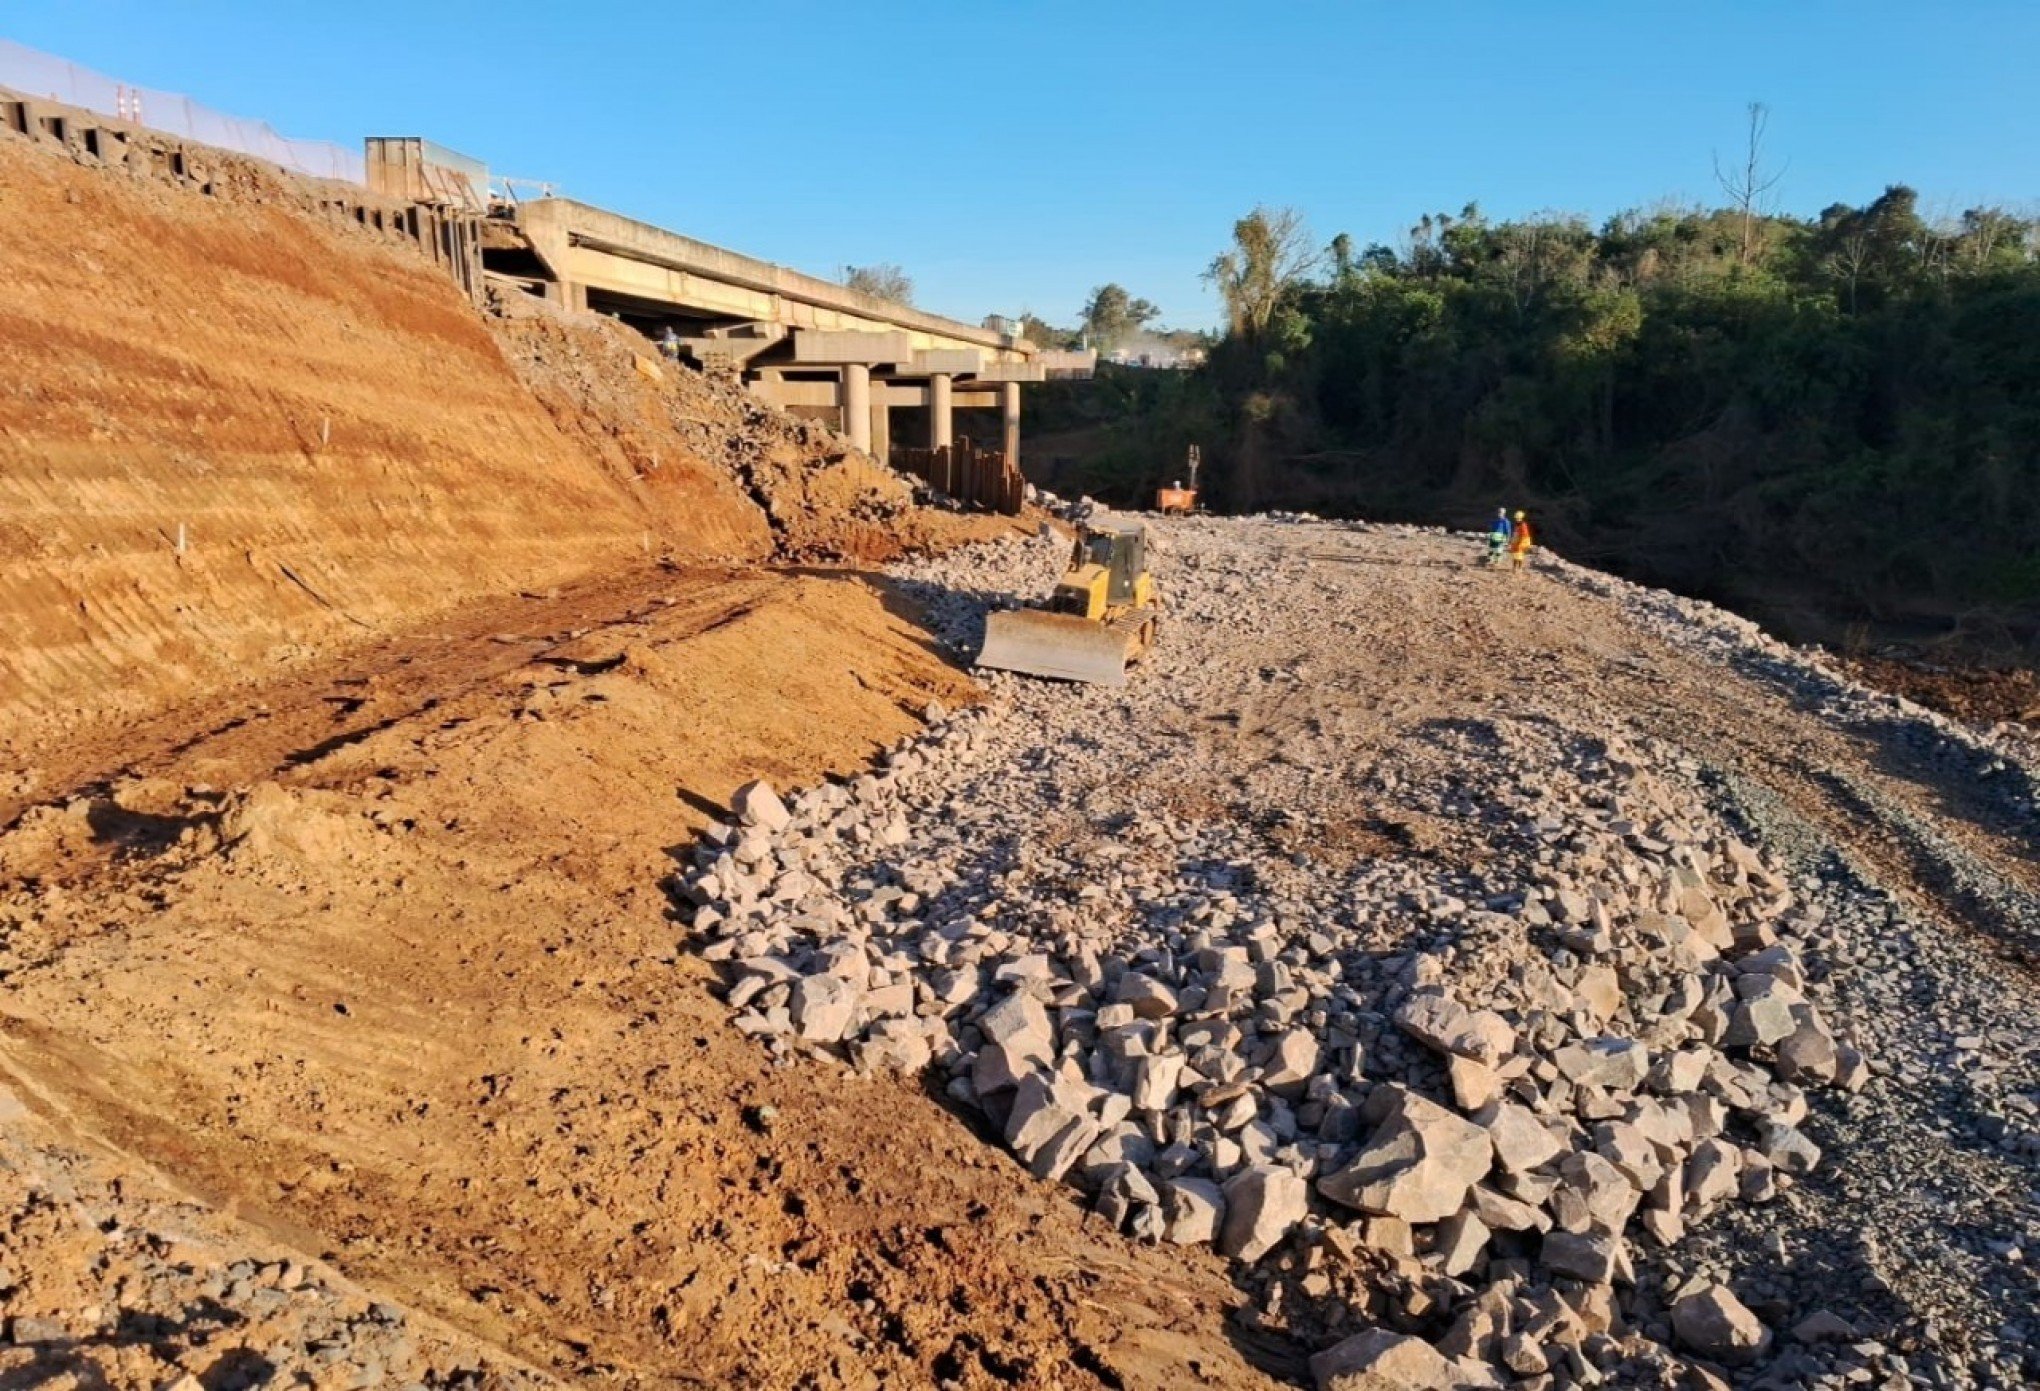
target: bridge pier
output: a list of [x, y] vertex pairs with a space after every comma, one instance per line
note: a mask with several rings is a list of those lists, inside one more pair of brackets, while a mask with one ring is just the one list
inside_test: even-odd
[[953, 406], [953, 378], [950, 373], [932, 373], [929, 379], [929, 429], [928, 448], [941, 449], [951, 444], [954, 439]]
[[588, 306], [587, 286], [575, 282], [554, 280], [543, 283], [545, 298], [567, 309], [586, 310]]
[[868, 453], [872, 451], [873, 417], [870, 366], [864, 363], [846, 363], [841, 366], [839, 393], [843, 430], [856, 448]]
[[882, 463], [889, 461], [891, 452], [890, 416], [891, 412], [890, 386], [874, 391], [870, 414], [870, 439], [869, 452]]
[[1021, 391], [1019, 381], [1005, 381], [1000, 383], [1000, 400], [1002, 423], [1002, 451], [1009, 462], [1015, 469], [1019, 466], [1020, 449]]

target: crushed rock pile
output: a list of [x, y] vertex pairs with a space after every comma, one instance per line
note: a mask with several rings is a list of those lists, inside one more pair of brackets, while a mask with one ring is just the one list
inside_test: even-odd
[[[681, 881], [703, 955], [727, 969], [736, 1026], [780, 1053], [826, 1052], [861, 1068], [934, 1073], [1039, 1178], [1074, 1183], [1103, 1217], [1140, 1240], [1210, 1245], [1247, 1266], [1263, 1322], [1326, 1346], [1312, 1365], [1321, 1387], [1666, 1384], [1680, 1374], [1707, 1381], [1772, 1354], [1775, 1332], [1707, 1270], [1651, 1262], [1721, 1210], [1774, 1203], [1824, 1160], [1806, 1129], [1810, 1091], [1858, 1092], [1873, 1076], [1861, 1039], [1829, 1020], [1809, 990], [1804, 944], [1827, 939], [1826, 906], [1699, 795], [1698, 766], [1677, 748], [1580, 718], [1433, 719], [1422, 742], [1365, 767], [1341, 766], [1335, 744], [1234, 769], [1243, 800], [1212, 806], [1204, 751], [1180, 715], [1229, 685], [1281, 691], [1315, 679], [1310, 669], [1227, 670], [1230, 630], [1298, 626], [1306, 643], [1350, 641], [1354, 619], [1293, 602], [1316, 578], [1295, 549], [1253, 555], [1208, 522], [1166, 535], [1172, 606], [1157, 671], [1114, 693], [997, 677], [989, 705], [955, 714], [931, 708], [929, 728], [864, 776], [779, 797], [762, 783], [745, 787]], [[987, 607], [1047, 588], [1063, 545], [1043, 536], [900, 569], [957, 650], [973, 648]], [[1328, 854], [1332, 813], [1364, 791], [1422, 811], [1443, 841], [1430, 853]], [[1819, 1311], [1798, 1324], [1791, 1374], [1838, 1385], [1896, 1372], [1844, 1319]], [[1606, 589], [1685, 644], [1734, 644], [1738, 662], [1791, 661], [1754, 630], [1663, 611], [1660, 596]], [[1856, 717], [1944, 721], [1834, 685]], [[1951, 757], [2004, 758], [2003, 749], [1959, 743]]]

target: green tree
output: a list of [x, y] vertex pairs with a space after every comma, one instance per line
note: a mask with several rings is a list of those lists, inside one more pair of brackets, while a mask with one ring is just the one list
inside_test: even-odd
[[1134, 298], [1118, 283], [1109, 283], [1094, 289], [1081, 312], [1082, 331], [1094, 347], [1107, 354], [1137, 337], [1146, 325], [1159, 317], [1161, 311], [1148, 300]]
[[1216, 256], [1203, 276], [1221, 294], [1231, 332], [1253, 342], [1265, 337], [1282, 297], [1311, 270], [1318, 258], [1302, 215], [1293, 209], [1258, 207], [1234, 224], [1232, 247]]
[[[1720, 208], [1659, 204], [1592, 224], [1565, 214], [1492, 221], [1476, 205], [1419, 219], [1400, 248], [1335, 241], [1322, 278], [1306, 264], [1300, 218], [1261, 210], [1240, 221], [1209, 276], [1225, 300], [1227, 329], [1175, 408], [1194, 400], [1208, 492], [1219, 507], [1289, 506], [1415, 521], [1472, 523], [1503, 499], [1536, 509], [1558, 548], [1644, 579], [1762, 609], [1769, 594], [1840, 622], [1882, 617], [1991, 633], [2040, 660], [2040, 244], [2033, 219], [1986, 205], [1941, 220], [1922, 216], [1914, 190], [1896, 183], [1861, 205], [1835, 204], [1815, 218], [1787, 217], [1764, 205], [1775, 178], [1763, 156], [1761, 111]], [[1129, 397], [1111, 434], [1116, 502], [1178, 469], [1183, 438], [1156, 396]]]

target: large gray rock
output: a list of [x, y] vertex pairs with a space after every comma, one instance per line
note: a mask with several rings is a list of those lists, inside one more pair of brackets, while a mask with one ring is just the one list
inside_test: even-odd
[[1684, 1184], [1685, 1205], [1688, 1212], [1698, 1214], [1738, 1192], [1743, 1161], [1740, 1149], [1719, 1139], [1709, 1138], [1697, 1146], [1685, 1165]]
[[1805, 1175], [1818, 1165], [1821, 1154], [1818, 1145], [1794, 1126], [1769, 1121], [1761, 1127], [1758, 1150], [1775, 1168], [1793, 1175]]
[[1350, 1166], [1319, 1179], [1318, 1191], [1329, 1199], [1366, 1212], [1397, 1217], [1412, 1223], [1438, 1222], [1460, 1211], [1472, 1186], [1488, 1173], [1495, 1154], [1487, 1131], [1413, 1092], [1397, 1087], [1388, 1112]]
[[1840, 1052], [1833, 1037], [1811, 1005], [1798, 1005], [1792, 1010], [1795, 1026], [1792, 1032], [1778, 1044], [1777, 1052], [1780, 1075], [1791, 1081], [1833, 1083], [1839, 1075]]
[[1031, 1059], [1046, 1064], [1054, 1060], [1055, 1030], [1041, 1002], [1025, 991], [1016, 991], [985, 1012], [976, 1023], [987, 1042], [1001, 1044], [1014, 1057]]
[[1745, 1048], [1775, 1044], [1791, 1036], [1798, 1026], [1793, 1016], [1793, 1005], [1800, 1002], [1798, 994], [1771, 975], [1742, 976], [1737, 982], [1738, 993], [1741, 997], [1732, 1009], [1722, 1042], [1724, 1046]]
[[1120, 977], [1116, 994], [1117, 1002], [1130, 1005], [1137, 1017], [1145, 1019], [1161, 1018], [1174, 1014], [1178, 1007], [1178, 998], [1175, 990], [1163, 982], [1141, 972], [1129, 971]]
[[1548, 1230], [1553, 1223], [1541, 1207], [1501, 1194], [1482, 1184], [1476, 1184], [1470, 1192], [1470, 1204], [1467, 1211], [1476, 1216], [1490, 1229], [1511, 1231]]
[[1506, 1172], [1519, 1173], [1534, 1169], [1559, 1156], [1567, 1146], [1533, 1111], [1519, 1104], [1503, 1101], [1483, 1109], [1473, 1116], [1473, 1121], [1487, 1131], [1499, 1166]]
[[1279, 1094], [1290, 1095], [1300, 1092], [1316, 1070], [1320, 1052], [1318, 1042], [1308, 1029], [1297, 1028], [1288, 1031], [1281, 1036], [1261, 1078], [1264, 1087]]
[[1472, 1012], [1437, 989], [1415, 991], [1396, 1012], [1395, 1021], [1401, 1029], [1435, 1051], [1492, 1065], [1514, 1049], [1514, 1030], [1500, 1016], [1488, 1011]]
[[1054, 1180], [1060, 1178], [1096, 1139], [1098, 1126], [1073, 1099], [1062, 1094], [1053, 1080], [1033, 1074], [1019, 1083], [1005, 1128], [1005, 1140], [1038, 1177]]
[[866, 1070], [891, 1070], [910, 1074], [918, 1072], [930, 1063], [932, 1052], [927, 1033], [917, 1023], [905, 1019], [892, 1018], [879, 1021], [869, 1029], [864, 1039], [855, 1046], [858, 1064]]
[[1039, 1069], [1039, 1059], [1025, 1056], [1003, 1044], [987, 1043], [978, 1053], [973, 1063], [971, 1082], [974, 1094], [981, 1099], [1016, 1088], [1024, 1078]]
[[1574, 1084], [1598, 1087], [1613, 1092], [1631, 1092], [1641, 1085], [1649, 1071], [1651, 1055], [1643, 1045], [1632, 1040], [1607, 1035], [1559, 1049], [1552, 1059], [1561, 1073]]
[[1247, 1262], [1256, 1261], [1281, 1242], [1290, 1230], [1308, 1214], [1308, 1190], [1303, 1180], [1287, 1168], [1262, 1165], [1246, 1169], [1230, 1178], [1223, 1187], [1224, 1211], [1218, 1248], [1222, 1253]]
[[1166, 1110], [1174, 1098], [1184, 1064], [1183, 1056], [1172, 1054], [1142, 1056], [1135, 1061], [1131, 1102], [1136, 1110], [1158, 1112]]
[[741, 825], [761, 827], [769, 832], [779, 832], [789, 824], [791, 815], [772, 786], [763, 780], [754, 780], [737, 789], [732, 796], [731, 806]]
[[1606, 1284], [1618, 1279], [1629, 1279], [1630, 1268], [1624, 1242], [1620, 1237], [1603, 1232], [1576, 1233], [1555, 1230], [1544, 1238], [1541, 1257], [1543, 1266], [1552, 1272], [1594, 1284]]
[[1448, 1077], [1456, 1104], [1464, 1111], [1471, 1113], [1488, 1106], [1501, 1096], [1505, 1085], [1504, 1079], [1496, 1069], [1472, 1059], [1455, 1055], [1448, 1060]]
[[859, 1008], [861, 993], [857, 987], [837, 976], [824, 974], [802, 977], [792, 988], [791, 1017], [799, 1037], [812, 1042], [835, 1042], [841, 1040], [850, 1029]]
[[1311, 1357], [1310, 1367], [1318, 1391], [1452, 1391], [1459, 1381], [1454, 1365], [1422, 1339], [1378, 1328], [1359, 1333]]
[[1463, 1275], [1481, 1261], [1492, 1233], [1485, 1223], [1470, 1209], [1456, 1214], [1439, 1225], [1432, 1256], [1443, 1273], [1451, 1278]]
[[1177, 1244], [1209, 1244], [1216, 1240], [1225, 1216], [1226, 1202], [1218, 1185], [1208, 1180], [1186, 1177], [1169, 1181], [1162, 1191], [1162, 1203], [1167, 1221], [1165, 1231], [1166, 1239]]
[[1642, 1192], [1615, 1166], [1596, 1152], [1580, 1151], [1569, 1154], [1559, 1167], [1560, 1182], [1549, 1203], [1559, 1226], [1571, 1232], [1599, 1231], [1612, 1234], [1621, 1232], [1643, 1198]]
[[1675, 1300], [1671, 1311], [1674, 1334], [1681, 1344], [1704, 1357], [1730, 1365], [1743, 1365], [1758, 1359], [1771, 1343], [1771, 1331], [1725, 1286], [1714, 1283]]

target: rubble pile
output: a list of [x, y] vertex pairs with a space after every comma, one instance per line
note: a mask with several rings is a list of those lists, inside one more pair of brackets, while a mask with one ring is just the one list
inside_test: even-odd
[[[820, 1051], [860, 1068], [935, 1072], [1036, 1177], [1075, 1184], [1100, 1215], [1138, 1240], [1208, 1245], [1250, 1267], [1259, 1320], [1328, 1346], [1313, 1365], [1320, 1386], [1583, 1385], [1749, 1365], [1771, 1349], [1772, 1331], [1718, 1279], [1638, 1269], [1723, 1208], [1771, 1203], [1823, 1162], [1805, 1127], [1811, 1090], [1858, 1091], [1872, 1078], [1863, 1047], [1811, 997], [1801, 944], [1823, 935], [1825, 910], [1709, 807], [1685, 755], [1592, 716], [1440, 720], [1372, 767], [1339, 766], [1337, 745], [1316, 745], [1234, 771], [1227, 804], [1202, 796], [1209, 758], [1174, 715], [1237, 686], [1279, 692], [1308, 670], [1228, 670], [1230, 625], [1291, 622], [1337, 636], [1339, 612], [1287, 613], [1283, 596], [1308, 593], [1307, 560], [1292, 551], [1252, 555], [1178, 531], [1168, 559], [1176, 597], [1156, 672], [1118, 693], [997, 678], [988, 706], [929, 713], [928, 729], [862, 776], [781, 797], [761, 783], [742, 790], [681, 881], [701, 953], [726, 969], [736, 1026], [783, 1054]], [[1047, 586], [1061, 546], [1043, 537], [906, 568], [949, 641], [968, 649], [986, 606]], [[1329, 854], [1325, 834], [1339, 807], [1372, 795], [1445, 828], [1429, 853]]]

